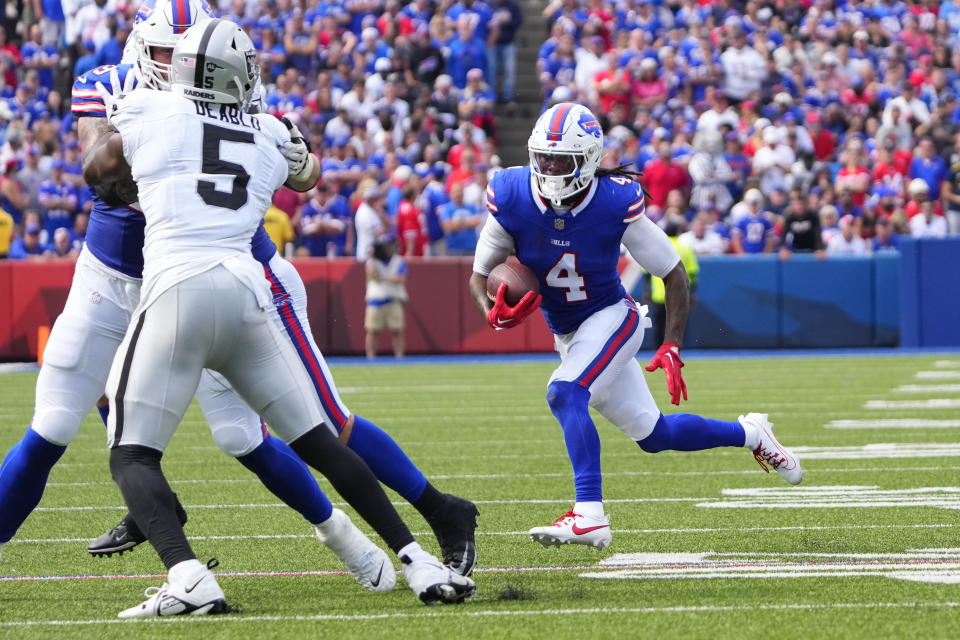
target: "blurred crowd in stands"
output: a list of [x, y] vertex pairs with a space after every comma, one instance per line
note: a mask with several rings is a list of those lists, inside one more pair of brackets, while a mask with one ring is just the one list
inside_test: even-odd
[[[896, 249], [900, 235], [939, 237], [960, 233], [960, 5], [957, 1], [841, 0], [557, 0], [536, 6], [548, 20], [546, 34], [525, 29], [519, 0], [223, 0], [211, 8], [245, 28], [261, 51], [262, 109], [274, 114], [292, 114], [323, 160], [322, 183], [306, 196], [281, 189], [267, 215], [267, 231], [286, 255], [367, 257], [377, 237], [395, 232], [404, 256], [471, 255], [486, 213], [484, 193], [490, 176], [499, 169], [496, 105], [504, 102], [500, 117], [515, 116], [514, 99], [543, 106], [573, 99], [589, 106], [604, 124], [607, 168], [626, 163], [644, 172], [648, 215], [698, 253], [814, 252], [820, 255]], [[83, 182], [70, 91], [74, 77], [99, 66], [118, 63], [140, 4], [114, 0], [8, 0], [0, 41], [0, 257], [45, 259], [74, 258], [83, 242], [92, 195]], [[538, 46], [539, 88], [515, 86], [517, 37]]]

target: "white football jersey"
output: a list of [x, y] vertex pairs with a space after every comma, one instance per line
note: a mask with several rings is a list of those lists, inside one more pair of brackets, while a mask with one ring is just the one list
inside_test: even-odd
[[288, 166], [278, 147], [290, 138], [285, 126], [273, 116], [263, 114], [249, 115], [232, 106], [195, 102], [175, 94], [138, 88], [119, 101], [120, 108], [110, 121], [122, 135], [124, 154], [139, 189], [139, 204], [146, 219], [143, 282], [140, 309], [146, 309], [160, 293], [188, 278], [222, 264], [255, 293], [260, 304], [266, 308], [272, 300], [262, 266], [250, 254], [250, 241], [276, 190], [288, 179]]

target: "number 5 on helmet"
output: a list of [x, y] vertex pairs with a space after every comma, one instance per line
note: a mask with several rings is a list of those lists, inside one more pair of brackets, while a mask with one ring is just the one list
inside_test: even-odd
[[505, 297], [507, 289], [506, 283], [500, 283], [493, 306], [487, 315], [487, 320], [491, 327], [497, 330], [509, 329], [518, 325], [539, 307], [542, 296], [532, 291], [527, 292], [516, 305], [511, 307], [506, 302]]

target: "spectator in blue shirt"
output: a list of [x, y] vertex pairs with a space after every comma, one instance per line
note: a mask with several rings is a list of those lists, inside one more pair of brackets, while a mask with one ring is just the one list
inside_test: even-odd
[[880, 217], [875, 221], [875, 235], [871, 242], [872, 251], [875, 253], [882, 251], [899, 251], [900, 239], [899, 234], [893, 233], [890, 227], [890, 224], [886, 218]]
[[748, 210], [748, 215], [739, 221], [732, 231], [732, 243], [735, 253], [753, 254], [762, 253], [770, 253], [776, 240], [773, 233], [773, 226], [763, 210], [764, 197], [758, 188], [748, 189], [744, 197]]
[[333, 257], [353, 254], [354, 235], [351, 213], [346, 199], [339, 195], [336, 186], [325, 180], [318, 184], [311, 198], [301, 210], [299, 222], [300, 230], [303, 237], [303, 248], [310, 257]]
[[387, 191], [385, 199], [385, 210], [390, 219], [395, 222], [397, 212], [403, 198], [404, 200], [403, 191], [411, 176], [412, 172], [411, 167], [404, 165], [400, 165], [392, 172], [390, 185]]
[[459, 89], [463, 89], [467, 82], [467, 71], [473, 68], [481, 68], [486, 78], [487, 72], [486, 43], [476, 35], [474, 26], [469, 16], [462, 14], [457, 22], [457, 35], [450, 44], [446, 62], [448, 74], [452, 77], [454, 85]]
[[87, 40], [82, 43], [81, 53], [85, 54], [78, 57], [74, 65], [74, 76], [80, 76], [100, 66], [100, 56], [95, 44], [92, 40]]
[[21, 46], [21, 53], [24, 69], [35, 69], [38, 73], [40, 84], [48, 90], [54, 90], [54, 71], [59, 61], [59, 55], [56, 47], [43, 41], [43, 33], [40, 24], [34, 24], [30, 29], [30, 39]]
[[273, 29], [263, 29], [260, 45], [260, 57], [261, 69], [267, 72], [263, 74], [263, 80], [265, 81], [279, 77], [283, 72], [286, 67], [287, 55], [286, 50], [283, 43], [278, 41], [276, 33]]
[[922, 178], [929, 185], [929, 198], [935, 201], [939, 199], [942, 182], [948, 178], [948, 169], [944, 160], [936, 154], [935, 146], [930, 138], [926, 137], [920, 141], [918, 148], [918, 154], [910, 164], [910, 178]]
[[523, 21], [523, 14], [517, 0], [495, 0], [492, 19], [490, 25], [493, 32], [493, 41], [492, 46], [488, 48], [488, 65], [494, 84], [498, 77], [502, 77], [502, 87], [499, 95], [502, 102], [509, 102], [514, 101], [516, 69], [516, 46], [515, 41], [516, 35]]
[[[295, 83], [292, 81], [290, 73], [285, 72], [279, 75], [276, 79], [276, 86], [274, 91], [267, 96], [267, 103], [269, 112], [274, 113], [284, 113], [302, 108], [304, 104], [302, 95], [294, 89]], [[292, 76], [296, 76], [296, 70], [287, 70], [292, 72]]]
[[63, 160], [64, 176], [64, 180], [78, 189], [82, 189], [86, 184], [83, 179], [82, 173], [82, 162], [79, 151], [79, 142], [73, 138], [64, 142], [64, 155]]
[[464, 202], [464, 184], [459, 182], [451, 185], [450, 190], [450, 202], [443, 205], [440, 210], [440, 218], [446, 237], [446, 249], [447, 255], [456, 256], [468, 256], [474, 254], [478, 238], [478, 228], [482, 222], [482, 217], [475, 206]]
[[493, 17], [493, 12], [488, 3], [481, 0], [460, 0], [452, 5], [446, 12], [446, 17], [457, 24], [461, 18], [467, 18], [474, 26], [475, 35], [486, 43], [490, 22]]
[[125, 44], [130, 34], [130, 27], [127, 21], [121, 20], [111, 27], [111, 33], [114, 35], [100, 47], [97, 53], [98, 57], [98, 66], [113, 64], [120, 64]]
[[43, 40], [58, 47], [62, 45], [62, 40], [65, 28], [65, 17], [62, 6], [62, 0], [41, 0], [40, 4], [41, 12], [39, 15], [41, 27], [43, 32]]
[[286, 65], [305, 75], [310, 73], [316, 61], [318, 43], [316, 31], [304, 25], [303, 17], [299, 8], [294, 8], [291, 20], [286, 25], [283, 45], [287, 55], [286, 60]]
[[43, 218], [48, 237], [52, 237], [56, 229], [63, 227], [68, 229], [73, 227], [73, 217], [76, 213], [79, 201], [77, 190], [64, 179], [64, 162], [57, 157], [51, 164], [51, 177], [40, 185], [38, 193], [38, 200], [43, 210]]
[[40, 240], [40, 236], [42, 229], [40, 225], [35, 223], [31, 223], [26, 225], [23, 236], [18, 238], [12, 243], [8, 256], [10, 260], [21, 259], [35, 260], [44, 258], [45, 249]]
[[444, 185], [445, 175], [445, 169], [442, 162], [438, 162], [429, 168], [429, 173], [426, 174], [420, 197], [417, 204], [424, 216], [426, 229], [431, 250], [430, 255], [437, 256], [446, 255], [445, 240], [445, 235], [440, 218], [441, 207], [450, 201]]

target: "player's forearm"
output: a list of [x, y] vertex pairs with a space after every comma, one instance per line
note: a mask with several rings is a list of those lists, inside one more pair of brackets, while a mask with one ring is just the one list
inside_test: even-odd
[[320, 164], [315, 155], [310, 154], [308, 161], [309, 167], [309, 171], [299, 177], [289, 175], [286, 185], [295, 191], [300, 192], [305, 192], [315, 187], [319, 179], [321, 171]]
[[681, 347], [690, 308], [690, 288], [688, 276], [682, 262], [678, 264], [664, 279], [665, 290], [666, 324], [664, 336], [664, 343], [673, 343]]
[[471, 298], [475, 306], [485, 319], [493, 305], [487, 294], [487, 277], [473, 271], [470, 277], [468, 284]]
[[83, 164], [83, 176], [88, 185], [97, 185], [112, 179], [118, 178], [128, 173], [130, 169], [123, 154], [122, 138], [119, 133], [114, 132], [107, 136], [103, 137], [93, 149], [87, 154]]
[[90, 155], [101, 139], [108, 135], [111, 131], [106, 118], [94, 117], [85, 116], [78, 119], [77, 129], [82, 163], [86, 164]]

